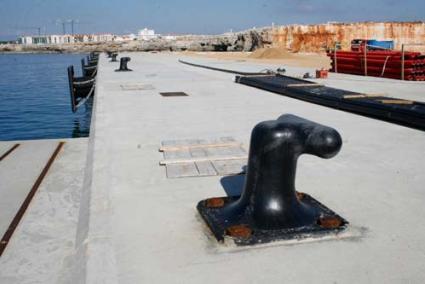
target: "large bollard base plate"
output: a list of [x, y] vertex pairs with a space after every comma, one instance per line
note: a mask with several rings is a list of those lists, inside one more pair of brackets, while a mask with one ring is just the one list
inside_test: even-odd
[[217, 240], [222, 243], [226, 237], [232, 239], [236, 245], [241, 246], [256, 245], [279, 241], [292, 240], [296, 239], [300, 240], [308, 238], [319, 238], [326, 235], [333, 234], [337, 234], [347, 229], [349, 223], [343, 218], [309, 195], [304, 193], [296, 193], [301, 202], [316, 209], [319, 213], [319, 217], [315, 222], [308, 225], [296, 228], [269, 230], [260, 229], [256, 227], [251, 214], [246, 212], [240, 216], [238, 220], [231, 221], [223, 215], [223, 208], [241, 198], [240, 196], [211, 198], [199, 202], [197, 208], [200, 214]]

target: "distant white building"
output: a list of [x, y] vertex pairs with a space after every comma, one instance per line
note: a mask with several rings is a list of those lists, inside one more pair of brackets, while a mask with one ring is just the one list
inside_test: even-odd
[[26, 45], [29, 45], [33, 44], [33, 37], [29, 36], [23, 36], [18, 39], [18, 43]]
[[46, 38], [46, 44], [61, 44], [74, 43], [75, 41], [75, 37], [70, 35], [47, 35]]
[[156, 34], [154, 30], [146, 29], [146, 28], [139, 31], [138, 35], [132, 34], [125, 35], [103, 34], [76, 34], [72, 35], [68, 34], [64, 35], [54, 35], [32, 36], [21, 36], [18, 40], [19, 43], [24, 45], [41, 44], [39, 45], [48, 44], [57, 45], [64, 44], [82, 43], [101, 42], [121, 42], [137, 40], [149, 40], [159, 38], [160, 35]]
[[116, 35], [114, 39], [114, 41], [119, 42], [125, 42], [132, 41], [138, 38], [137, 37], [135, 34], [129, 34], [127, 35]]
[[114, 41], [115, 36], [111, 34], [100, 34], [96, 35], [93, 35], [93, 41], [96, 42], [107, 42]]
[[138, 39], [141, 40], [149, 40], [154, 39], [159, 37], [159, 35], [154, 33], [156, 32], [155, 31], [151, 29], [144, 28], [143, 30], [139, 30], [138, 35]]
[[127, 35], [130, 40], [137, 40], [137, 35], [132, 33]]
[[75, 35], [55, 35], [33, 36], [23, 36], [18, 39], [19, 43], [24, 45], [41, 44], [41, 45], [46, 44], [66, 44], [77, 43], [100, 42], [108, 42], [115, 41], [116, 36], [112, 34], [77, 34]]
[[169, 41], [176, 40], [177, 37], [174, 35], [164, 35], [160, 37], [162, 38]]
[[39, 44], [48, 44], [48, 38], [44, 36], [23, 36], [18, 39], [18, 43], [26, 45]]
[[62, 44], [66, 43], [63, 41], [65, 40], [63, 36], [59, 35], [51, 35], [50, 38], [50, 42], [48, 43], [53, 44]]

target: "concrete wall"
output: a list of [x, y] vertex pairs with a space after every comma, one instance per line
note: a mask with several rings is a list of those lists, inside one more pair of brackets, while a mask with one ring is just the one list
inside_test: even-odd
[[[401, 49], [401, 43], [425, 43], [425, 23], [421, 22], [390, 22], [382, 23], [365, 22], [361, 23], [332, 23], [316, 25], [295, 25], [272, 27], [265, 30], [266, 37], [271, 41], [273, 45], [286, 47], [295, 52], [300, 51], [322, 51], [326, 46], [331, 47], [336, 41], [341, 43], [344, 49], [348, 49], [352, 39], [360, 38], [373, 39], [391, 39], [395, 41], [395, 49]], [[408, 48], [423, 51], [425, 47], [410, 47]]]

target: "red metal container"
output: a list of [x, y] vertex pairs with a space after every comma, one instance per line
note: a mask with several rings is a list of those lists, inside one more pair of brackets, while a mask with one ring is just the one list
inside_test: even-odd
[[318, 70], [316, 70], [316, 78], [324, 79], [328, 78], [328, 70], [322, 69]]

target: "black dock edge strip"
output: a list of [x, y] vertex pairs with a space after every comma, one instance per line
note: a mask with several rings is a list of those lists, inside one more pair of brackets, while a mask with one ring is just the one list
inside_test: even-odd
[[236, 76], [235, 82], [275, 93], [308, 102], [376, 119], [420, 130], [425, 131], [425, 103], [414, 101], [381, 96], [369, 96], [365, 94], [357, 93], [328, 87], [304, 80], [282, 75], [271, 75], [269, 76], [252, 76], [248, 77], [244, 76]]
[[19, 143], [18, 143], [14, 145], [7, 151], [2, 155], [0, 157], [0, 161], [4, 160], [6, 157], [10, 155], [13, 151], [17, 149], [20, 145]]
[[50, 168], [63, 146], [64, 146], [65, 142], [59, 142], [59, 143], [45, 166], [37, 179], [31, 189], [18, 211], [3, 236], [0, 242], [0, 257], [1, 257], [14, 232], [19, 224], [31, 202], [38, 189], [48, 172]]
[[217, 71], [234, 74], [246, 76], [255, 76], [266, 75], [269, 73], [261, 72], [245, 72], [233, 70], [225, 69], [203, 65], [192, 63], [185, 61], [179, 59], [178, 61], [183, 64], [189, 65], [190, 66], [202, 68], [212, 70]]

